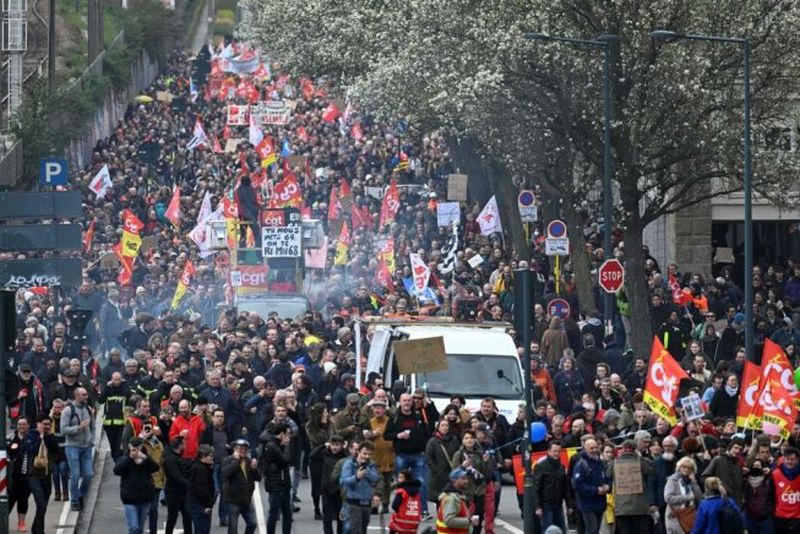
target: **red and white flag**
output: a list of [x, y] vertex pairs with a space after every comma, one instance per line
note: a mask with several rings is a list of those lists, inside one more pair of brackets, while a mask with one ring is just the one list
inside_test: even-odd
[[164, 215], [167, 219], [171, 221], [173, 225], [177, 227], [180, 226], [180, 188], [176, 186], [172, 197], [170, 201]]
[[397, 213], [398, 213], [400, 205], [399, 193], [396, 180], [393, 179], [383, 198], [380, 215], [379, 229], [383, 229], [387, 225], [391, 224], [395, 219]]
[[673, 303], [678, 306], [685, 306], [692, 302], [692, 298], [691, 294], [683, 291], [679, 283], [673, 274], [669, 274], [669, 286]]
[[328, 107], [323, 111], [322, 120], [325, 122], [331, 123], [341, 116], [341, 110], [333, 103], [329, 103]]
[[110, 173], [107, 164], [104, 164], [89, 184], [89, 189], [96, 194], [96, 199], [101, 199], [105, 196], [112, 184]]
[[502, 232], [502, 224], [500, 218], [499, 211], [495, 195], [493, 195], [478, 216], [477, 221], [480, 227], [482, 235], [487, 236], [497, 232]]
[[205, 131], [199, 118], [196, 121], [195, 126], [193, 132], [193, 136], [187, 144], [187, 150], [193, 151], [198, 148], [207, 148], [209, 144], [209, 139]]

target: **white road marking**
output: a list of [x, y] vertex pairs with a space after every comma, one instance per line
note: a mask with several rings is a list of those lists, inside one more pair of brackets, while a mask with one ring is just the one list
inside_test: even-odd
[[[67, 525], [67, 522], [70, 511], [70, 501], [68, 500], [63, 503], [61, 512], [58, 523], [59, 527], [56, 531], [56, 534], [65, 534], [63, 525]], [[70, 530], [74, 533], [74, 526]]]
[[524, 534], [524, 531], [500, 519], [495, 518], [495, 525], [499, 527], [503, 528], [513, 534]]
[[259, 481], [255, 483], [256, 488], [254, 492], [254, 506], [255, 508], [259, 534], [266, 534], [266, 522], [264, 514], [264, 509], [261, 494], [261, 486]]

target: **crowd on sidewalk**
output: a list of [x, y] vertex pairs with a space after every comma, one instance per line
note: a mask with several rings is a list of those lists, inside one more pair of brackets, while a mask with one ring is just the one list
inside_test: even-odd
[[[9, 412], [15, 427], [9, 447], [12, 472], [9, 494], [22, 532], [31, 494], [37, 507], [31, 531], [44, 532], [44, 512], [52, 494], [79, 511], [93, 475], [94, 422], [99, 416], [110, 446], [130, 533], [157, 532], [161, 505], [166, 507], [167, 534], [181, 521], [185, 532], [208, 533], [216, 504], [219, 523], [235, 534], [241, 519], [248, 534], [257, 528], [252, 497], [257, 480], [269, 494], [268, 532], [291, 532], [293, 513], [310, 504], [323, 531], [365, 533], [373, 513], [389, 513], [392, 532], [416, 532], [420, 523], [442, 533], [494, 532], [505, 474], [514, 475], [513, 459], [525, 440], [524, 407], [508, 421], [487, 397], [472, 414], [455, 386], [450, 403], [439, 411], [423, 391], [390, 391], [378, 372], [362, 376], [356, 389], [356, 353], [368, 354], [368, 334], [357, 352], [354, 317], [370, 315], [397, 318], [444, 313], [447, 296], [439, 270], [453, 229], [437, 225], [437, 203], [446, 197], [447, 175], [455, 171], [442, 136], [412, 135], [353, 111], [329, 121], [330, 101], [338, 89], [320, 80], [296, 80], [279, 71], [239, 76], [215, 72], [221, 59], [256, 53], [236, 43], [194, 57], [178, 50], [147, 92], [154, 101], [132, 105], [110, 137], [99, 142], [84, 180], [87, 238], [83, 284], [75, 291], [37, 288], [18, 292], [18, 333], [13, 363], [20, 391]], [[547, 434], [533, 449], [545, 453], [534, 472], [537, 530], [552, 532], [572, 526], [582, 533], [617, 532], [715, 533], [746, 526], [749, 534], [800, 532], [799, 423], [780, 436], [742, 431], [736, 420], [744, 370], [742, 292], [731, 269], [712, 279], [647, 260], [651, 325], [630, 318], [624, 288], [616, 298], [614, 335], [607, 336], [596, 303], [577, 302], [575, 279], [562, 270], [561, 293], [573, 306], [570, 317], [549, 317], [544, 306], [557, 286], [540, 241], [535, 239], [532, 258], [516, 258], [498, 234], [482, 236], [477, 203], [462, 203], [450, 284], [476, 302], [476, 319], [512, 320], [514, 269], [530, 265], [538, 282], [531, 347], [536, 421], [546, 426]], [[326, 269], [309, 269], [304, 288], [312, 310], [296, 318], [238, 312], [229, 301], [229, 259], [222, 253], [205, 257], [186, 230], [195, 224], [207, 192], [213, 206], [238, 198], [240, 214], [248, 212], [247, 197], [264, 207], [289, 172], [302, 184], [301, 212], [329, 223], [345, 220], [352, 230], [342, 262], [337, 262], [337, 235], [330, 235]], [[747, 281], [755, 286], [757, 351], [769, 340], [782, 348], [793, 368], [798, 366], [797, 343], [800, 339], [800, 264], [761, 261]], [[705, 402], [705, 415], [692, 421], [678, 406], [675, 424], [651, 411], [643, 401], [649, 355], [631, 353], [625, 338], [632, 328], [649, 328], [690, 377], [680, 383], [681, 398], [694, 390]], [[213, 145], [247, 135], [247, 128], [227, 125], [227, 104], [247, 102], [253, 89], [258, 100], [290, 98], [297, 104], [287, 125], [268, 128], [282, 156], [264, 169], [255, 147], [242, 138], [231, 154]], [[126, 211], [141, 220], [140, 236], [151, 240], [134, 259], [129, 277], [120, 277], [120, 262], [101, 261], [123, 236]], [[414, 297], [409, 253], [419, 254], [430, 270], [429, 292]], [[392, 181], [417, 186], [399, 189], [395, 214], [382, 222], [383, 200], [369, 191], [391, 189]], [[224, 88], [191, 81], [192, 66], [205, 57]], [[586, 227], [592, 265], [603, 262], [601, 225]], [[182, 299], [175, 302], [176, 285], [188, 261], [196, 272]], [[111, 184], [100, 199], [88, 184], [107, 165]], [[70, 310], [91, 311], [85, 332], [77, 332]], [[306, 478], [312, 487], [312, 503], [300, 503], [296, 492]], [[199, 120], [207, 136], [205, 147], [189, 148]], [[181, 225], [166, 217], [177, 186]], [[284, 166], [290, 154], [307, 156], [305, 168]], [[624, 244], [615, 238], [614, 256], [624, 260]], [[336, 198], [349, 190], [350, 209]], [[172, 94], [172, 103], [156, 98], [158, 91]], [[156, 146], [155, 162], [143, 159]]]

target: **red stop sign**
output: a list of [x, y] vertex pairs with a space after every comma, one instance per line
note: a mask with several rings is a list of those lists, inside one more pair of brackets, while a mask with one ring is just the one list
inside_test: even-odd
[[624, 282], [624, 269], [621, 263], [615, 259], [609, 259], [602, 264], [599, 270], [599, 285], [606, 293], [614, 293], [618, 292]]

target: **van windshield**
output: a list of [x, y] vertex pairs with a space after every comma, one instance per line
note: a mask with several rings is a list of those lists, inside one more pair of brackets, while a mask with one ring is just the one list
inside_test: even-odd
[[[418, 374], [416, 378], [417, 386], [425, 388], [430, 396], [449, 396], [457, 393], [467, 397], [492, 397], [496, 399], [518, 400], [522, 398], [523, 386], [517, 359], [509, 356], [462, 354], [447, 354], [449, 368], [444, 370]], [[509, 379], [498, 377], [498, 370], [503, 370], [503, 375]]]

